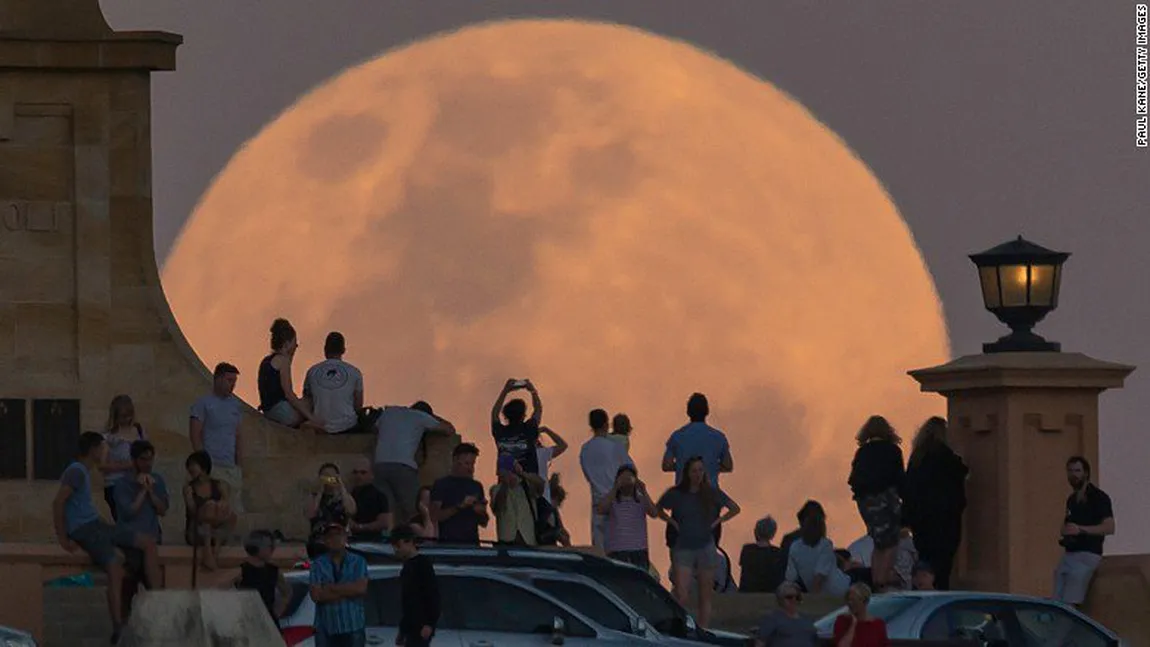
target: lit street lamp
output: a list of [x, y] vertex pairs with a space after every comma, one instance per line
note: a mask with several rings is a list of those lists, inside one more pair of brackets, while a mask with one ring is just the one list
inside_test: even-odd
[[995, 342], [983, 345], [983, 353], [1018, 352], [1060, 352], [1060, 343], [1050, 342], [1031, 331], [1034, 326], [1057, 307], [1063, 264], [1071, 254], [1050, 250], [1025, 240], [1020, 235], [1016, 240], [1010, 241], [978, 254], [969, 255], [978, 268], [985, 307], [1013, 331]]

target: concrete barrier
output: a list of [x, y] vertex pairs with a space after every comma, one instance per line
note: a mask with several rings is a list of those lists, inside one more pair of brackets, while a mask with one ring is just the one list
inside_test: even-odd
[[283, 640], [261, 600], [254, 591], [158, 591], [144, 593], [137, 597], [131, 618], [120, 643], [125, 647], [282, 647]]

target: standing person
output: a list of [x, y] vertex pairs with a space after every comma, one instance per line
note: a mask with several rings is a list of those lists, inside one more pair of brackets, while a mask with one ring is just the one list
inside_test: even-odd
[[161, 474], [153, 472], [155, 450], [152, 444], [144, 439], [131, 443], [129, 454], [133, 465], [133, 471], [131, 475], [118, 481], [115, 486], [114, 499], [120, 514], [117, 524], [120, 529], [148, 536], [158, 545], [162, 543], [162, 532], [160, 520], [167, 512], [170, 506], [170, 499], [165, 480]]
[[603, 409], [596, 409], [589, 412], [588, 421], [593, 435], [583, 445], [580, 452], [580, 464], [591, 491], [591, 525], [592, 545], [601, 549], [605, 547], [608, 517], [598, 510], [598, 505], [614, 487], [620, 469], [623, 465], [634, 464], [623, 445], [609, 439], [608, 432], [609, 416]]
[[325, 529], [334, 524], [342, 525], [346, 529], [358, 510], [356, 502], [342, 480], [338, 466], [332, 463], [324, 463], [319, 470], [317, 487], [311, 492], [306, 509], [306, 515], [311, 528], [307, 549], [309, 557], [314, 558], [326, 550]]
[[498, 483], [491, 488], [491, 508], [496, 517], [497, 535], [499, 543], [533, 546], [539, 545], [536, 529], [537, 507], [536, 499], [543, 494], [543, 482], [537, 473], [528, 472], [510, 455], [499, 456], [498, 467]]
[[401, 615], [396, 644], [405, 647], [425, 647], [431, 643], [440, 614], [441, 603], [436, 574], [431, 560], [418, 552], [415, 533], [408, 525], [398, 525], [390, 537], [396, 556], [404, 561], [400, 576], [401, 588]]
[[213, 464], [209, 454], [200, 450], [188, 456], [185, 463], [188, 480], [182, 491], [186, 509], [185, 540], [189, 546], [202, 546], [200, 553], [201, 565], [207, 570], [216, 570], [219, 553], [237, 523], [237, 515], [231, 504], [232, 498], [228, 485], [221, 480], [212, 477]]
[[316, 647], [363, 647], [366, 643], [366, 619], [364, 599], [367, 594], [368, 582], [367, 563], [363, 557], [347, 551], [346, 544], [346, 529], [342, 524], [334, 523], [324, 528], [322, 536], [325, 546], [325, 552], [313, 561], [310, 567], [310, 596], [316, 604], [315, 615], [315, 637]]
[[189, 435], [193, 452], [206, 452], [215, 470], [215, 477], [228, 485], [232, 508], [238, 513], [243, 513], [242, 495], [243, 491], [243, 438], [239, 430], [244, 405], [234, 393], [240, 371], [232, 364], [221, 362], [216, 365], [213, 372], [213, 389], [211, 393], [196, 400], [191, 407], [189, 425]]
[[53, 518], [57, 540], [65, 551], [72, 553], [82, 549], [108, 576], [107, 601], [113, 628], [111, 644], [118, 643], [123, 623], [123, 603], [124, 557], [118, 548], [136, 548], [143, 553], [146, 584], [150, 589], [158, 588], [161, 582], [159, 563], [155, 542], [148, 536], [117, 528], [103, 521], [96, 510], [92, 496], [91, 474], [106, 458], [107, 446], [102, 435], [95, 432], [83, 432], [79, 438], [79, 457], [65, 469], [61, 477], [59, 489], [53, 502]]
[[108, 420], [105, 426], [104, 437], [108, 447], [107, 460], [99, 467], [104, 476], [104, 499], [108, 506], [111, 517], [114, 522], [119, 520], [119, 513], [114, 495], [116, 483], [131, 477], [133, 470], [133, 461], [130, 455], [130, 447], [135, 440], [147, 440], [144, 428], [136, 421], [134, 404], [129, 396], [121, 394], [114, 397], [110, 403]]
[[434, 414], [432, 407], [427, 402], [417, 401], [409, 407], [399, 406], [385, 406], [375, 424], [377, 436], [374, 454], [374, 475], [376, 487], [387, 496], [396, 520], [406, 521], [417, 513], [416, 501], [420, 485], [418, 469], [417, 455], [425, 434], [453, 435], [456, 430], [452, 423]]
[[634, 565], [646, 570], [650, 568], [647, 525], [647, 517], [657, 517], [657, 512], [645, 485], [638, 477], [636, 468], [629, 463], [618, 468], [613, 488], [598, 502], [597, 513], [608, 518], [604, 546], [608, 557]]
[[940, 417], [931, 417], [921, 427], [915, 437], [907, 468], [905, 494], [903, 502], [903, 524], [912, 530], [914, 543], [920, 557], [930, 563], [934, 569], [936, 588], [949, 591], [954, 559], [961, 541], [962, 518], [966, 505], [965, 487], [969, 469], [947, 443], [947, 421]]
[[777, 590], [784, 579], [786, 563], [786, 554], [778, 547], [771, 544], [777, 532], [777, 524], [772, 517], [768, 516], [756, 522], [754, 529], [754, 543], [745, 544], [741, 550], [739, 560], [741, 571], [739, 590], [743, 592], [759, 592], [764, 593]]
[[612, 419], [612, 423], [611, 432], [609, 438], [614, 441], [621, 443], [629, 454], [630, 447], [630, 437], [633, 429], [630, 417], [623, 413], [618, 413]]
[[[720, 487], [719, 474], [733, 471], [733, 460], [728, 439], [722, 431], [710, 426], [706, 422], [710, 412], [709, 403], [705, 395], [701, 393], [693, 393], [688, 400], [686, 410], [690, 423], [672, 433], [668, 439], [662, 465], [663, 472], [676, 472], [676, 482], [681, 481], [685, 465], [692, 457], [700, 457], [712, 485], [716, 488]], [[675, 538], [673, 526], [668, 526], [666, 533], [668, 546], [673, 546]], [[716, 545], [720, 542], [722, 529], [720, 524], [714, 528], [714, 537]]]
[[440, 543], [479, 545], [479, 526], [486, 527], [489, 522], [484, 486], [474, 479], [475, 466], [480, 450], [472, 443], [461, 443], [454, 448], [451, 472], [434, 483], [431, 493], [431, 516], [438, 525]]
[[735, 517], [740, 511], [740, 507], [721, 490], [714, 486], [708, 477], [702, 457], [695, 457], [687, 460], [678, 484], [665, 492], [657, 504], [658, 515], [678, 531], [670, 554], [674, 571], [675, 589], [681, 603], [685, 606], [689, 604], [692, 577], [697, 580], [699, 619], [700, 626], [705, 627], [709, 625], [718, 554], [713, 535], [715, 527]]
[[266, 530], [255, 530], [248, 535], [244, 542], [244, 548], [247, 556], [240, 566], [240, 573], [233, 581], [233, 587], [242, 590], [252, 590], [258, 593], [274, 623], [278, 624], [280, 618], [284, 615], [292, 597], [292, 591], [278, 566], [271, 561], [276, 546], [274, 535]]
[[869, 535], [874, 539], [874, 550], [872, 558], [872, 581], [879, 592], [894, 584], [892, 576], [902, 525], [902, 495], [905, 484], [905, 472], [900, 438], [885, 418], [876, 415], [869, 418], [857, 434], [858, 449], [854, 457], [848, 482]]
[[352, 487], [351, 494], [357, 506], [350, 523], [351, 540], [355, 542], [379, 542], [384, 532], [392, 526], [392, 517], [386, 496], [374, 485], [372, 464], [366, 456], [355, 459], [352, 470]]
[[[540, 436], [537, 442], [537, 460], [539, 468], [539, 475], [545, 483], [543, 496], [547, 502], [552, 502], [549, 478], [549, 472], [551, 463], [565, 453], [569, 448], [568, 444], [559, 434], [548, 427], [544, 426], [540, 428]], [[543, 436], [547, 436], [551, 441], [551, 445], [545, 445], [542, 441]]]
[[1084, 456], [1072, 456], [1066, 463], [1067, 479], [1073, 491], [1067, 499], [1066, 512], [1059, 542], [1065, 551], [1055, 571], [1054, 598], [1077, 607], [1084, 602], [1096, 569], [1101, 561], [1105, 537], [1114, 534], [1116, 526], [1110, 497], [1091, 482], [1091, 465]]
[[314, 415], [306, 401], [296, 395], [292, 382], [292, 362], [299, 345], [295, 329], [286, 319], [276, 318], [270, 329], [270, 354], [264, 357], [259, 366], [257, 381], [259, 397], [259, 409], [268, 420], [293, 428], [306, 427], [314, 431], [324, 431], [326, 422]]
[[765, 616], [759, 625], [754, 647], [814, 647], [818, 644], [817, 631], [812, 621], [800, 615], [798, 609], [802, 601], [802, 595], [798, 586], [792, 582], [782, 582], [774, 589], [779, 608]]
[[331, 434], [342, 433], [356, 430], [359, 424], [359, 414], [364, 408], [364, 383], [362, 373], [358, 368], [343, 360], [346, 349], [345, 337], [339, 332], [331, 332], [326, 336], [324, 348], [325, 360], [314, 365], [307, 372], [304, 380], [303, 395], [310, 405], [315, 417], [324, 421], [324, 431]]
[[856, 583], [850, 587], [846, 597], [848, 612], [836, 618], [833, 630], [833, 639], [834, 647], [889, 647], [890, 643], [885, 622], [880, 618], [870, 616], [868, 608], [872, 590], [864, 583]]
[[[521, 380], [509, 379], [506, 383], [496, 400], [491, 413], [492, 432], [499, 456], [510, 455], [529, 473], [540, 474], [536, 450], [539, 436], [542, 417], [542, 403], [538, 391], [530, 380]], [[506, 401], [508, 395], [521, 388], [529, 392], [532, 398], [532, 415], [528, 419], [526, 404], [523, 400], [518, 398]], [[501, 413], [506, 422], [501, 419]]]
[[432, 488], [425, 486], [420, 488], [417, 499], [417, 506], [418, 512], [409, 520], [408, 524], [418, 537], [425, 539], [438, 539], [438, 525], [431, 514], [431, 496]]

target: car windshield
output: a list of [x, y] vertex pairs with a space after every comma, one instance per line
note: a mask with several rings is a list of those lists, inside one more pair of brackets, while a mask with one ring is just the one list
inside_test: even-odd
[[669, 594], [643, 573], [632, 574], [624, 572], [598, 572], [591, 576], [629, 605], [633, 610], [659, 632], [676, 637], [684, 637], [686, 630], [683, 613], [671, 599]]
[[[871, 599], [868, 609], [870, 614], [874, 617], [879, 618], [888, 623], [908, 609], [916, 603], [917, 598], [911, 596], [893, 595], [878, 595]], [[848, 612], [847, 607], [843, 606], [820, 619], [815, 623], [816, 629], [820, 634], [827, 635], [833, 632], [833, 628], [836, 618]]]

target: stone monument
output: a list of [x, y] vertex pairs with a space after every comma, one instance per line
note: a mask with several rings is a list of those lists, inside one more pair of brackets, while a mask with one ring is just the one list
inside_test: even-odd
[[[61, 471], [73, 457], [79, 432], [103, 429], [112, 396], [128, 393], [157, 450], [159, 469], [173, 491], [173, 507], [164, 521], [165, 543], [178, 543], [183, 534], [184, 513], [178, 492], [184, 480], [189, 405], [211, 388], [208, 371], [181, 334], [164, 297], [155, 259], [152, 223], [150, 73], [174, 70], [181, 36], [162, 32], [114, 32], [107, 24], [96, 0], [0, 0], [0, 449], [0, 536], [5, 541], [44, 541], [53, 539], [50, 505]], [[277, 528], [294, 538], [307, 532], [302, 513], [304, 495], [322, 461], [342, 462], [370, 451], [371, 436], [317, 437], [273, 425], [249, 408], [242, 425], [246, 451], [243, 527]], [[454, 439], [430, 439], [424, 481], [447, 470]], [[255, 380], [256, 367], [240, 366], [242, 380]], [[229, 358], [202, 358], [212, 364]]]

